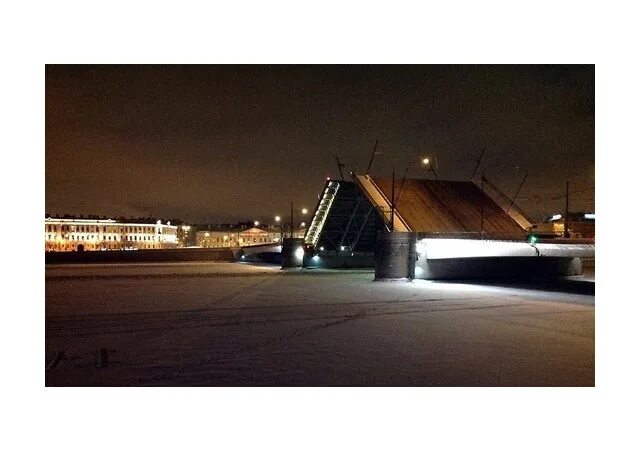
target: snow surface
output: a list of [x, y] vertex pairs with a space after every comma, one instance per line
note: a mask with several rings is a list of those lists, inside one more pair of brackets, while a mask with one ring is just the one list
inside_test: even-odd
[[[489, 284], [448, 283], [423, 281], [373, 282], [373, 271], [328, 271], [306, 270], [282, 271], [275, 267], [227, 263], [164, 263], [148, 264], [53, 265], [46, 267], [46, 385], [94, 386], [186, 386], [195, 385], [218, 386], [406, 386], [526, 386], [531, 385], [594, 386], [594, 295], [553, 291], [558, 287], [570, 292], [565, 283], [540, 285], [544, 290]], [[108, 360], [99, 369], [99, 349], [107, 349]], [[592, 292], [588, 286], [574, 292]]]

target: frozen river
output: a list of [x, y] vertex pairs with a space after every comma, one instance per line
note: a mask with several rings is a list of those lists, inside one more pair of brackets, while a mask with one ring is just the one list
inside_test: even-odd
[[419, 281], [409, 282], [372, 282], [372, 271], [330, 272], [306, 271], [283, 272], [276, 268], [227, 263], [160, 263], [156, 264], [60, 265], [46, 267], [46, 385], [68, 385], [147, 386], [234, 385], [251, 386], [341, 386], [424, 386], [533, 385], [592, 386], [594, 382], [594, 284], [579, 280], [535, 286], [505, 286]]

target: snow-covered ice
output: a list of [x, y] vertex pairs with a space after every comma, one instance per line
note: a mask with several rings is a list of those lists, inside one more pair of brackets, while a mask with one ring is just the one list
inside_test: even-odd
[[[543, 291], [517, 286], [419, 281], [409, 282], [372, 282], [372, 271], [282, 271], [272, 267], [225, 263], [164, 263], [158, 264], [59, 265], [46, 267], [46, 385], [179, 386], [187, 385], [330, 386], [415, 386], [594, 385], [594, 297], [588, 288], [576, 290], [583, 293], [553, 292], [555, 284], [546, 284]], [[106, 349], [107, 360], [98, 368], [99, 349]]]

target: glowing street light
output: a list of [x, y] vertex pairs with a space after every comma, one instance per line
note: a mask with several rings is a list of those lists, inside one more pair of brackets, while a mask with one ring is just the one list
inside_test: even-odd
[[301, 208], [303, 209], [301, 211], [303, 215], [307, 214], [308, 212], [309, 211], [305, 208]]
[[259, 224], [259, 221], [255, 220], [257, 221], [254, 221], [254, 226], [256, 226], [256, 228]]
[[430, 158], [426, 157], [422, 157], [419, 161], [417, 160], [410, 162], [407, 166], [402, 179], [399, 190], [396, 196], [395, 191], [395, 170], [392, 171], [392, 193], [391, 197], [390, 226], [390, 231], [394, 231], [394, 219], [396, 206], [400, 197], [409, 169], [416, 164], [421, 163], [423, 167], [429, 167], [434, 174], [434, 177], [438, 180], [433, 164], [430, 164]]
[[[282, 245], [283, 237], [283, 228], [281, 223], [280, 225], [280, 245]], [[281, 220], [281, 217], [277, 215], [275, 217], [276, 224], [277, 223], [279, 224]]]

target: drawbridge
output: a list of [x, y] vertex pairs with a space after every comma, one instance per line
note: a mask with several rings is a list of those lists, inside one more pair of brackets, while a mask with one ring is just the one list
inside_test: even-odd
[[[582, 270], [576, 264], [576, 259], [595, 256], [594, 243], [527, 243], [527, 228], [532, 225], [526, 214], [492, 183], [484, 178], [481, 187], [470, 181], [454, 181], [419, 179], [405, 179], [400, 190], [398, 180], [394, 188], [392, 179], [352, 173], [353, 181], [327, 179], [318, 201], [305, 240], [306, 253], [303, 263], [306, 267], [374, 267], [374, 253], [381, 253], [377, 236], [391, 232], [412, 236], [405, 243], [411, 242], [411, 249], [402, 257], [408, 260], [410, 278], [447, 278], [453, 273], [471, 277], [490, 267], [499, 272], [512, 273], [519, 267], [546, 274], [560, 272], [576, 274]], [[395, 203], [391, 199], [392, 191], [396, 194]], [[534, 261], [533, 257], [544, 257]], [[392, 215], [392, 203], [395, 207]]]

